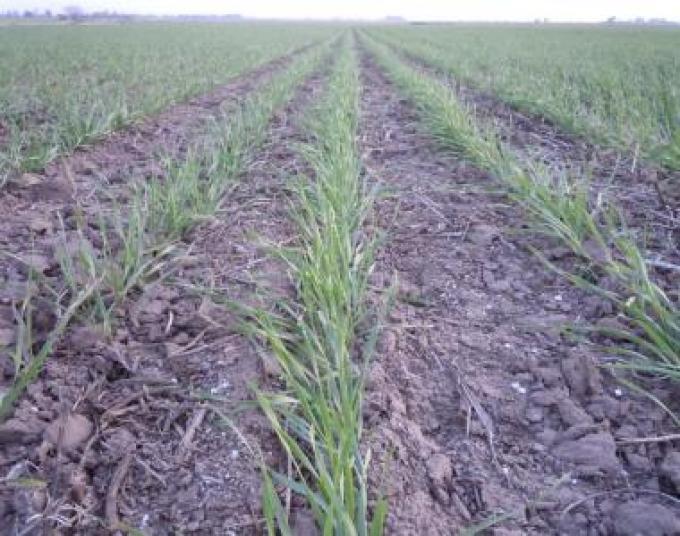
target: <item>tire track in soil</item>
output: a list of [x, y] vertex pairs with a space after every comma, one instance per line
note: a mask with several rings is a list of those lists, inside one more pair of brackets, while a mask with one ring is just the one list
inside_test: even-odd
[[[175, 281], [150, 285], [137, 299], [127, 302], [113, 341], [104, 341], [88, 328], [78, 329], [57, 349], [41, 377], [18, 404], [10, 424], [23, 430], [20, 441], [0, 442], [0, 474], [5, 475], [13, 466], [18, 474], [47, 479], [50, 502], [45, 504], [46, 494], [41, 491], [0, 489], [0, 525], [10, 527], [43, 510], [66, 512], [69, 504], [81, 509], [75, 531], [79, 533], [107, 534], [100, 521], [115, 469], [132, 460], [114, 505], [122, 519], [155, 535], [174, 534], [177, 530], [193, 534], [260, 534], [260, 470], [241, 439], [261, 447], [269, 464], [278, 462], [278, 446], [265, 419], [243, 405], [252, 398], [248, 384], [267, 378], [267, 371], [253, 347], [237, 330], [237, 320], [228, 312], [195, 295], [186, 285], [214, 285], [235, 300], [253, 302], [257, 280], [281, 285], [286, 273], [253, 241], [253, 233], [276, 242], [291, 238], [284, 181], [288, 175], [298, 172], [301, 165], [293, 146], [303, 138], [297, 123], [300, 114], [316, 99], [326, 79], [326, 69], [311, 76], [298, 90], [293, 100], [272, 119], [268, 138], [253, 163], [225, 199], [219, 217], [197, 228], [192, 235], [192, 255], [175, 276]], [[55, 453], [40, 446], [41, 431], [67, 409], [94, 422], [97, 433], [86, 446], [80, 443], [70, 453]], [[191, 393], [215, 398], [212, 404], [231, 416], [241, 435], [220, 423]], [[47, 533], [48, 527], [40, 525], [31, 534]]]
[[[373, 285], [379, 291], [387, 287], [396, 273], [399, 283], [398, 297], [381, 338], [367, 385], [364, 438], [373, 451], [372, 489], [387, 487], [389, 506], [387, 535], [451, 535], [500, 511], [517, 513], [493, 532], [499, 534], [628, 534], [658, 519], [668, 527], [678, 527], [680, 519], [669, 503], [655, 495], [633, 492], [634, 488], [670, 492], [656, 468], [673, 445], [616, 446], [617, 438], [658, 435], [669, 427], [662, 410], [624, 391], [618, 396], [618, 386], [595, 366], [597, 357], [591, 347], [560, 337], [560, 326], [577, 320], [584, 309], [603, 306], [576, 292], [538, 263], [509, 231], [523, 216], [501, 196], [492, 192], [493, 182], [477, 170], [437, 150], [436, 142], [416, 128], [417, 115], [364, 52], [362, 60], [362, 104], [361, 141], [366, 173], [395, 194], [378, 202], [378, 221], [389, 237], [378, 255]], [[630, 490], [587, 499], [592, 494], [621, 488]]]

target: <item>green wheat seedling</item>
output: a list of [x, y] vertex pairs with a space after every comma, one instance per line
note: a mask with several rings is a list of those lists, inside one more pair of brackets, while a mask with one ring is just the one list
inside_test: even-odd
[[565, 172], [557, 174], [551, 173], [540, 167], [532, 167], [529, 163], [524, 170], [517, 165], [510, 164], [507, 168], [515, 171], [504, 176], [510, 197], [523, 207], [535, 225], [534, 229], [537, 233], [553, 238], [565, 245], [575, 254], [583, 259], [591, 260], [594, 254], [610, 259], [609, 245], [601, 230], [601, 220], [605, 219], [610, 209], [604, 198], [599, 196], [592, 203], [589, 187], [589, 182], [579, 177], [570, 176]]
[[680, 381], [680, 313], [677, 306], [663, 289], [651, 279], [646, 260], [630, 234], [620, 232], [613, 238], [612, 257], [607, 263], [600, 263], [600, 267], [621, 286], [617, 291], [607, 291], [587, 280], [569, 274], [570, 278], [577, 284], [615, 303], [622, 323], [627, 329], [602, 328], [598, 330], [616, 340], [630, 343], [629, 347], [619, 346], [615, 347], [615, 353], [627, 359], [613, 366], [642, 373], [655, 374], [670, 378], [675, 381]]
[[213, 211], [214, 207], [208, 207], [208, 201], [205, 191], [207, 187], [207, 181], [201, 175], [202, 169], [199, 161], [190, 155], [182, 164], [171, 163], [167, 166], [167, 173], [163, 179], [154, 178], [146, 185], [144, 194], [147, 201], [150, 226], [160, 235], [164, 235], [180, 239], [196, 222], [201, 216]]
[[148, 210], [139, 192], [133, 199], [125, 217], [119, 209], [114, 209], [109, 219], [101, 215], [97, 231], [102, 246], [97, 249], [85, 235], [82, 217], [77, 219], [75, 236], [68, 236], [62, 222], [61, 243], [57, 257], [66, 286], [71, 295], [78, 295], [83, 288], [93, 285], [94, 280], [99, 282], [91, 294], [89, 315], [92, 321], [101, 322], [110, 330], [112, 326], [112, 314], [134, 288], [143, 288], [148, 281], [166, 276], [169, 271], [169, 264], [176, 251], [176, 246], [169, 241], [152, 243], [148, 227]]
[[22, 393], [39, 375], [57, 343], [73, 320], [82, 319], [101, 324], [110, 332], [113, 325], [113, 313], [133, 289], [142, 287], [150, 280], [166, 276], [170, 260], [174, 257], [175, 246], [169, 243], [149, 245], [146, 210], [142, 197], [136, 195], [125, 218], [119, 209], [115, 209], [109, 221], [102, 215], [99, 222], [100, 249], [95, 248], [85, 235], [84, 215], [76, 209], [76, 230], [68, 235], [62, 219], [56, 256], [60, 267], [63, 288], [47, 288], [47, 297], [41, 297], [42, 302], [51, 298], [52, 302], [40, 306], [53, 310], [59, 318], [49, 332], [41, 335], [43, 341], [37, 350], [32, 317], [33, 304], [37, 298], [33, 291], [34, 274], [28, 279], [26, 296], [15, 315], [17, 330], [15, 350], [12, 355], [15, 367], [15, 379], [11, 388], [0, 404], [0, 420], [6, 418]]
[[27, 282], [26, 293], [19, 308], [15, 308], [15, 318], [18, 326], [13, 358], [15, 369], [14, 379], [9, 391], [4, 394], [0, 400], [0, 423], [10, 416], [13, 406], [26, 389], [39, 375], [57, 343], [72, 320], [79, 312], [81, 308], [93, 295], [99, 282], [94, 280], [90, 285], [80, 288], [79, 292], [70, 296], [70, 300], [63, 309], [58, 307], [55, 311], [58, 315], [57, 321], [47, 334], [43, 334], [43, 343], [35, 340], [32, 322], [33, 303], [36, 299], [32, 276]]
[[368, 509], [367, 473], [371, 455], [361, 453], [361, 407], [367, 355], [355, 356], [358, 326], [367, 313], [364, 298], [372, 262], [373, 239], [363, 232], [362, 225], [370, 209], [373, 196], [359, 176], [359, 160], [355, 143], [358, 109], [358, 79], [354, 51], [345, 44], [329, 83], [328, 94], [317, 111], [311, 129], [315, 142], [301, 150], [315, 172], [314, 179], [302, 177], [292, 186], [295, 200], [291, 215], [299, 231], [298, 247], [277, 250], [277, 254], [287, 266], [297, 289], [295, 302], [279, 304], [278, 312], [254, 311], [250, 329], [269, 349], [279, 363], [287, 390], [280, 395], [257, 391], [258, 401], [293, 464], [294, 474], [286, 475], [264, 468], [263, 506], [270, 534], [292, 534], [287, 511], [275, 490], [275, 485], [282, 485], [305, 498], [319, 527], [325, 534], [352, 535], [381, 534], [386, 510], [385, 501], [378, 501], [370, 521]]

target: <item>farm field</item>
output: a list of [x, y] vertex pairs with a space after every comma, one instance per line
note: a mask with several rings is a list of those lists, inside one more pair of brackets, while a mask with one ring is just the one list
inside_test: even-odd
[[335, 534], [339, 535], [562, 534], [674, 534], [680, 532], [680, 199], [677, 30], [551, 26], [240, 24], [0, 27], [0, 129], [2, 163], [0, 265], [0, 534]]

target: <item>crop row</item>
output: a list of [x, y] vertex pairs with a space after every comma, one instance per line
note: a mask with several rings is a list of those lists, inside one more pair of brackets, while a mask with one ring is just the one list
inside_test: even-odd
[[354, 46], [346, 39], [339, 54], [324, 98], [307, 120], [311, 141], [299, 149], [311, 169], [311, 176], [301, 175], [293, 179], [293, 207], [291, 216], [297, 231], [295, 245], [274, 250], [287, 267], [297, 293], [273, 310], [248, 311], [253, 334], [268, 347], [278, 361], [285, 384], [285, 392], [258, 392], [258, 400], [294, 467], [294, 474], [282, 474], [266, 468], [263, 506], [270, 534], [293, 534], [288, 517], [288, 510], [281, 502], [274, 486], [282, 485], [305, 498], [319, 527], [327, 534], [381, 534], [386, 504], [379, 503], [370, 521], [368, 509], [367, 470], [370, 456], [361, 453], [363, 391], [370, 348], [357, 355], [360, 327], [369, 316], [365, 300], [368, 276], [371, 270], [374, 238], [364, 231], [364, 222], [370, 213], [374, 196], [360, 174], [360, 160], [356, 144], [359, 107], [358, 70]]

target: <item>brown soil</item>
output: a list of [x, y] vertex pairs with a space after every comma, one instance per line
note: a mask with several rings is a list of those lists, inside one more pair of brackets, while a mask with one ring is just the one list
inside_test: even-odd
[[[597, 367], [603, 357], [587, 344], [562, 335], [561, 327], [607, 313], [606, 305], [567, 286], [525, 250], [529, 238], [516, 234], [524, 216], [503, 197], [493, 192], [494, 183], [478, 171], [439, 152], [436, 143], [416, 128], [417, 116], [371, 61], [364, 57], [361, 137], [367, 173], [392, 193], [377, 205], [382, 226], [390, 232], [380, 253], [374, 283], [381, 291], [397, 276], [398, 297], [380, 344], [369, 382], [366, 405], [366, 442], [377, 461], [372, 479], [376, 489], [384, 485], [390, 504], [387, 534], [452, 534], [501, 512], [512, 514], [493, 531], [498, 534], [633, 534], [649, 522], [670, 532], [643, 532], [647, 534], [673, 534], [680, 525], [679, 504], [661, 466], [679, 443], [650, 443], [628, 446], [620, 438], [656, 436], [673, 429], [662, 410], [616, 383], [604, 370]], [[671, 393], [660, 391], [663, 400], [672, 400]], [[534, 247], [553, 246], [531, 240]]]
[[[224, 201], [218, 217], [194, 230], [187, 244], [190, 253], [172, 280], [148, 286], [118, 311], [119, 327], [110, 341], [91, 327], [73, 327], [54, 353], [40, 379], [30, 386], [11, 419], [0, 428], [0, 475], [46, 482], [46, 487], [0, 487], [0, 524], [11, 532], [29, 529], [25, 534], [85, 534], [105, 534], [116, 519], [151, 534], [261, 534], [259, 451], [269, 465], [278, 462], [278, 452], [265, 420], [253, 409], [250, 384], [263, 382], [268, 368], [238, 329], [234, 315], [198, 295], [190, 286], [215, 288], [223, 298], [253, 303], [258, 282], [264, 279], [270, 284], [282, 271], [271, 262], [252, 235], [279, 242], [289, 239], [284, 186], [286, 177], [299, 168], [293, 149], [300, 136], [296, 118], [318, 95], [325, 75], [317, 73], [302, 86], [293, 101], [273, 118], [268, 139], [250, 167]], [[148, 128], [143, 147], [149, 148], [185, 139], [188, 126], [199, 124], [189, 108], [177, 115], [169, 130], [151, 142]], [[41, 214], [46, 202], [31, 206], [23, 227], [29, 227]], [[242, 83], [237, 95], [245, 94], [261, 78]], [[97, 171], [111, 165], [107, 157], [97, 161]], [[94, 153], [111, 156], [107, 149], [96, 147]], [[49, 237], [53, 228], [47, 226], [40, 233]], [[35, 262], [51, 263], [47, 254]], [[3, 304], [8, 306], [11, 296], [3, 294]], [[218, 105], [224, 98], [204, 100]]]

